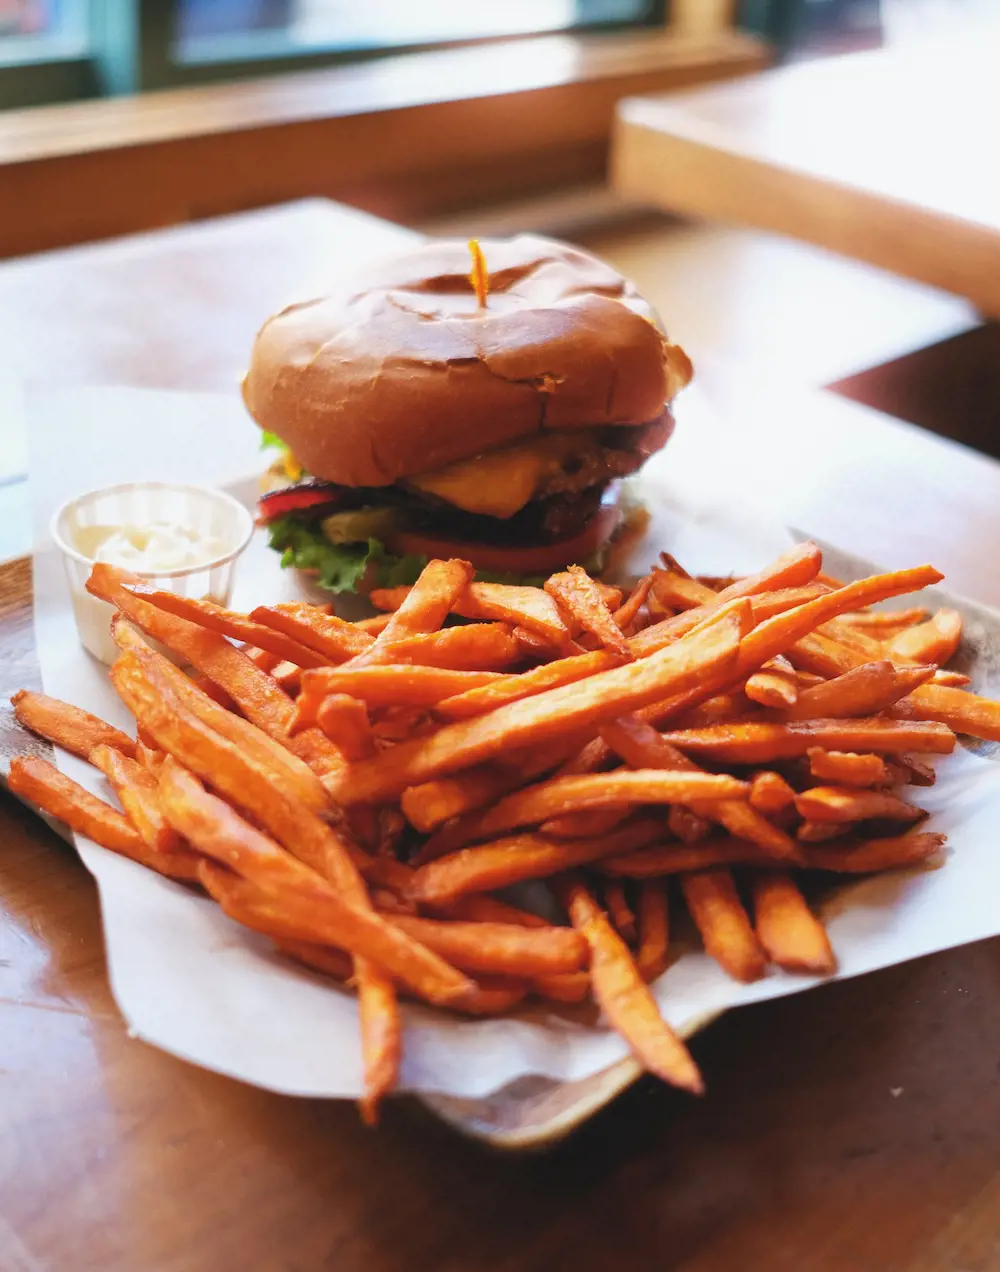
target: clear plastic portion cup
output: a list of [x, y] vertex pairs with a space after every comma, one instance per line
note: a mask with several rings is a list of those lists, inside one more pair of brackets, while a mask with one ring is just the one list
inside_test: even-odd
[[214, 541], [211, 558], [198, 558], [195, 564], [168, 569], [148, 569], [139, 564], [126, 567], [133, 573], [179, 595], [208, 598], [226, 606], [231, 599], [236, 561], [251, 541], [254, 525], [250, 511], [224, 491], [193, 485], [157, 482], [130, 482], [88, 492], [68, 500], [52, 516], [50, 532], [63, 557], [78, 634], [82, 645], [104, 664], [113, 664], [118, 652], [109, 630], [114, 608], [88, 593], [85, 586], [96, 557], [81, 548], [99, 527], [149, 527], [164, 523], [185, 528], [203, 541]]

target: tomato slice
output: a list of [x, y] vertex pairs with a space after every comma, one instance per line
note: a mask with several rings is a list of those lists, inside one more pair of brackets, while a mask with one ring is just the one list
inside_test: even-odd
[[528, 546], [507, 546], [434, 536], [430, 534], [404, 531], [388, 536], [385, 546], [396, 555], [424, 555], [431, 559], [457, 557], [467, 560], [476, 568], [492, 573], [528, 575], [549, 573], [569, 565], [582, 563], [594, 554], [617, 530], [622, 520], [622, 512], [616, 507], [608, 507], [600, 510], [576, 535], [544, 545]]

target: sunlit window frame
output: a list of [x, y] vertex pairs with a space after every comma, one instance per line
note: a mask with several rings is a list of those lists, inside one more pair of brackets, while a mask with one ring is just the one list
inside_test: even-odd
[[[180, 63], [173, 58], [173, 0], [91, 0], [92, 44], [88, 54], [0, 66], [0, 110], [118, 94], [257, 77], [268, 74], [330, 66], [435, 47], [441, 44], [357, 49], [332, 48], [234, 60]], [[647, 12], [641, 19], [615, 23], [600, 19], [601, 0], [575, 0], [577, 16], [572, 28], [576, 32], [662, 26], [670, 0], [647, 0]], [[458, 44], [477, 44], [484, 40], [464, 40]]]

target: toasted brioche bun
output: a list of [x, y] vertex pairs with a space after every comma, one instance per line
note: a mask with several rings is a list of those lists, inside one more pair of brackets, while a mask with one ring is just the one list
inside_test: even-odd
[[470, 253], [464, 241], [433, 240], [350, 278], [337, 293], [291, 306], [269, 320], [257, 336], [242, 392], [249, 412], [262, 428], [279, 435], [310, 474], [349, 486], [382, 486], [551, 429], [640, 424], [654, 418], [691, 376], [690, 363], [680, 347], [668, 345], [651, 310], [628, 281], [593, 256], [552, 240], [526, 235], [483, 242], [490, 288], [486, 309], [479, 309], [469, 281]]

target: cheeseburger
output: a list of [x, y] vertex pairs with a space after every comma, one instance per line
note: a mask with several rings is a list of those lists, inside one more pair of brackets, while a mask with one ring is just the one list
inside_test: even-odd
[[626, 279], [590, 254], [542, 237], [524, 235], [470, 245], [457, 241], [430, 241], [351, 278], [335, 293], [287, 308], [269, 320], [256, 338], [242, 394], [267, 443], [282, 448], [283, 485], [262, 496], [259, 513], [286, 565], [312, 570], [334, 592], [411, 582], [429, 557], [461, 557], [472, 563], [480, 578], [532, 579], [577, 562], [599, 572], [608, 546], [624, 522], [617, 500], [618, 483], [666, 443], [674, 427], [669, 403], [692, 375], [684, 350], [668, 342], [655, 313]]

